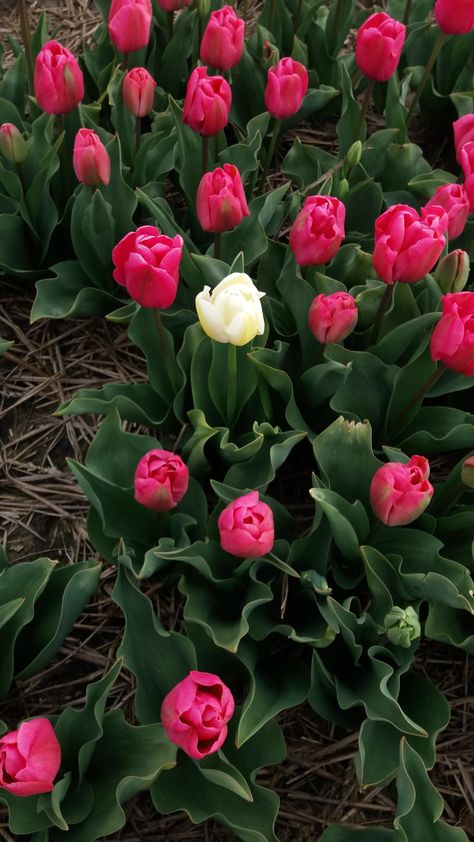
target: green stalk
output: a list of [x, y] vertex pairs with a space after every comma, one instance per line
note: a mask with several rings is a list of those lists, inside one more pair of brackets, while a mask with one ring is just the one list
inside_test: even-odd
[[34, 67], [31, 40], [31, 35], [26, 0], [18, 0], [18, 9], [20, 20], [21, 30], [25, 53], [29, 82], [31, 92], [33, 90]]
[[219, 232], [215, 233], [214, 254], [214, 258], [216, 259], [220, 259], [221, 255], [221, 234], [222, 233]]
[[356, 134], [357, 135], [356, 139], [359, 140], [361, 139], [361, 134], [366, 116], [372, 99], [373, 90], [374, 86], [374, 79], [369, 79], [365, 93], [363, 102], [359, 118]]
[[137, 153], [138, 151], [140, 146], [141, 138], [141, 118], [138, 116], [136, 117], [135, 128], [136, 151]]
[[336, 0], [336, 9], [334, 17], [330, 35], [330, 41], [333, 42], [336, 36], [342, 7], [342, 0]]
[[384, 317], [391, 304], [394, 290], [394, 285], [386, 285], [386, 287], [377, 312], [371, 338], [371, 344], [374, 345], [377, 343], [382, 325]]
[[426, 65], [421, 82], [412, 101], [406, 120], [406, 130], [409, 126], [422, 95], [439, 54], [447, 38], [445, 33], [441, 32], [434, 46], [430, 57]]
[[170, 42], [173, 37], [174, 31], [174, 12], [170, 10], [167, 14], [168, 32], [169, 40]]
[[162, 322], [160, 309], [154, 308], [155, 321], [162, 357], [173, 392], [177, 393], [177, 387], [174, 370], [172, 364], [169, 353], [168, 345]]
[[236, 346], [231, 343], [228, 344], [227, 387], [227, 403], [226, 407], [227, 425], [230, 431], [233, 424], [236, 410], [237, 386], [237, 353]]
[[397, 432], [401, 424], [406, 416], [410, 411], [431, 389], [442, 376], [446, 370], [446, 368], [442, 362], [431, 376], [420, 388], [415, 395], [403, 408], [396, 418], [391, 432]]
[[406, 0], [406, 2], [403, 20], [404, 25], [408, 25], [411, 12], [412, 0]]
[[276, 148], [281, 125], [281, 120], [274, 120], [274, 125], [271, 140], [268, 149], [263, 171], [257, 192], [263, 192], [268, 173]]
[[206, 173], [208, 168], [209, 146], [209, 137], [203, 136], [202, 139], [202, 158], [201, 162], [202, 174]]

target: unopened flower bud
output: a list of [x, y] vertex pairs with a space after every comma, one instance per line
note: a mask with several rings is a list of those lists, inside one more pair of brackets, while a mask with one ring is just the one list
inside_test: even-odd
[[434, 276], [442, 292], [445, 294], [462, 291], [468, 282], [470, 269], [470, 262], [468, 254], [461, 249], [457, 249], [444, 257], [440, 262], [434, 274]]
[[342, 202], [347, 195], [349, 191], [349, 184], [347, 178], [342, 178], [339, 184], [338, 197]]
[[360, 163], [362, 152], [362, 144], [360, 140], [356, 140], [351, 146], [348, 151], [346, 155], [346, 160], [348, 165], [352, 168], [356, 166]]
[[461, 478], [464, 485], [471, 489], [474, 489], [474, 455], [465, 460], [462, 469], [461, 474]]
[[0, 127], [0, 151], [9, 162], [16, 164], [22, 163], [27, 158], [27, 147], [25, 139], [17, 127], [11, 123], [3, 123]]
[[394, 606], [384, 619], [384, 626], [388, 639], [392, 644], [401, 646], [405, 648], [409, 648], [413, 640], [417, 639], [421, 634], [421, 628], [417, 614], [413, 607], [409, 606], [405, 609], [398, 606]]

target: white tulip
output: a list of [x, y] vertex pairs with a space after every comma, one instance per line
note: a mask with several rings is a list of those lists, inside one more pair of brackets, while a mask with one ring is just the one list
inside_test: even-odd
[[246, 273], [232, 273], [221, 281], [213, 290], [208, 285], [196, 297], [196, 308], [199, 320], [204, 331], [211, 338], [222, 343], [230, 343], [236, 346], [242, 346], [248, 343], [257, 335], [263, 335], [265, 327], [263, 313], [260, 300], [265, 294], [257, 289], [252, 280]]

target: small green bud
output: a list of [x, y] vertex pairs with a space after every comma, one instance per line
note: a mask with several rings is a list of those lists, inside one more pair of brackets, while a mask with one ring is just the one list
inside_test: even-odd
[[209, 14], [211, 5], [210, 0], [197, 0], [197, 6], [198, 14], [201, 18], [205, 17]]
[[468, 254], [459, 248], [443, 257], [434, 273], [434, 276], [442, 292], [446, 294], [462, 291], [468, 282], [470, 269], [470, 262]]
[[352, 144], [348, 151], [346, 155], [346, 161], [350, 168], [356, 167], [360, 163], [362, 152], [362, 144], [360, 140], [358, 140]]
[[384, 619], [384, 628], [389, 640], [392, 644], [401, 646], [407, 648], [411, 645], [412, 641], [418, 638], [421, 634], [421, 627], [415, 610], [410, 605], [405, 609], [398, 606], [394, 606]]
[[25, 139], [19, 130], [14, 124], [8, 123], [3, 123], [0, 127], [0, 151], [9, 162], [16, 164], [22, 163], [27, 158], [27, 147]]
[[339, 184], [339, 188], [338, 192], [339, 196], [339, 199], [342, 200], [346, 197], [349, 191], [349, 184], [346, 178], [341, 179], [341, 180]]
[[316, 593], [323, 595], [330, 595], [332, 591], [328, 584], [326, 579], [315, 571], [313, 570], [306, 570], [301, 573], [300, 579], [303, 583], [307, 583], [315, 589]]
[[474, 455], [465, 460], [462, 469], [461, 474], [461, 478], [464, 485], [471, 489], [474, 489]]

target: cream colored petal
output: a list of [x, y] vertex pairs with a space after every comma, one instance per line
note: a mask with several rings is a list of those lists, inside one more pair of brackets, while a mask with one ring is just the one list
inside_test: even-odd
[[199, 294], [196, 298], [196, 309], [200, 323], [205, 333], [211, 338], [217, 341], [225, 343], [229, 342], [228, 336], [224, 322], [218, 310], [211, 301], [203, 297]]

